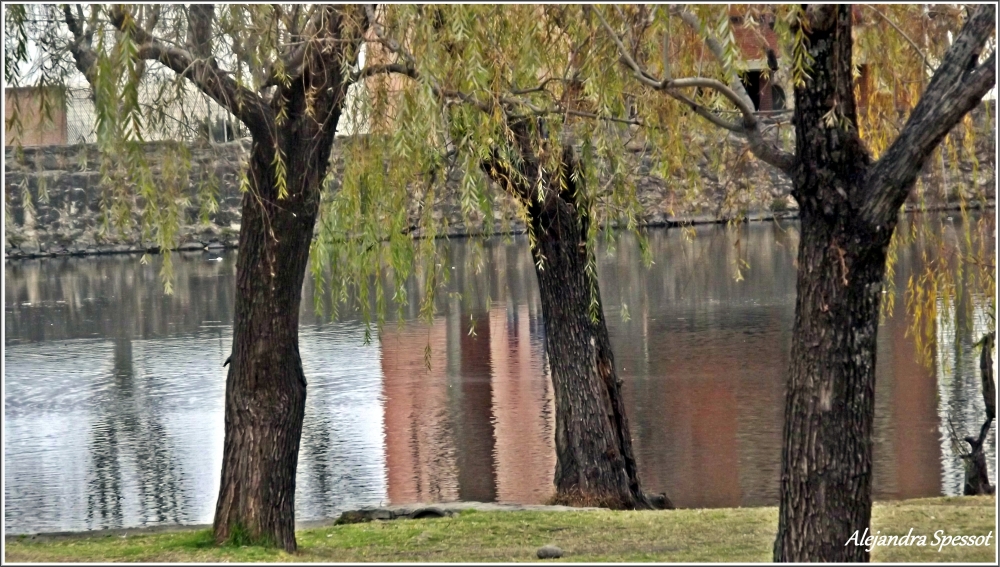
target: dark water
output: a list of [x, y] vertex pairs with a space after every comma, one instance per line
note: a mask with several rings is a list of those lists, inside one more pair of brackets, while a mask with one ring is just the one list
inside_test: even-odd
[[[219, 479], [223, 429], [224, 361], [230, 348], [236, 255], [211, 256], [198, 253], [177, 260], [174, 296], [163, 296], [156, 258], [149, 266], [130, 256], [8, 262], [5, 267], [5, 525], [8, 533], [92, 529], [211, 521]], [[309, 386], [298, 479], [297, 519], [330, 517], [347, 508], [392, 503], [468, 500], [537, 503], [549, 497], [554, 463], [552, 431], [554, 419], [537, 288], [525, 239], [511, 243], [491, 242], [485, 247], [486, 268], [479, 273], [466, 267], [471, 241], [453, 241], [441, 257], [455, 267], [450, 288], [474, 299], [466, 301], [440, 293], [435, 323], [391, 324], [372, 346], [363, 346], [363, 326], [351, 319], [330, 323], [312, 313], [312, 285], [306, 285], [300, 348]], [[600, 282], [646, 488], [667, 493], [679, 507], [768, 506], [777, 503], [783, 385], [794, 313], [796, 226], [757, 223], [741, 228], [739, 250], [725, 227], [700, 227], [690, 239], [677, 230], [650, 233], [655, 265], [643, 268], [635, 242], [627, 238], [599, 260]], [[976, 308], [970, 326], [960, 311], [938, 324], [934, 368], [920, 365], [902, 299], [907, 277], [921, 264], [918, 247], [901, 249], [895, 276], [896, 308], [879, 333], [874, 489], [878, 499], [895, 499], [960, 493], [963, 470], [948, 441], [947, 415], [962, 435], [977, 431], [983, 416], [975, 342], [986, 327], [985, 313]], [[737, 257], [750, 264], [736, 279]], [[995, 437], [990, 434], [990, 462], [995, 462]], [[425, 347], [430, 344], [431, 370], [425, 367]]]

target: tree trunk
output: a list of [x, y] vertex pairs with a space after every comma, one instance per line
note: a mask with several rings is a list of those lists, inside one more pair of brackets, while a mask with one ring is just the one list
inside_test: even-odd
[[871, 226], [862, 219], [859, 209], [866, 187], [869, 157], [857, 135], [853, 92], [850, 6], [813, 6], [807, 12], [811, 20], [808, 41], [814, 63], [805, 84], [795, 90], [796, 165], [792, 173], [793, 194], [800, 206], [801, 237], [798, 254], [797, 297], [792, 349], [786, 389], [778, 530], [774, 551], [774, 561], [806, 562], [815, 561], [853, 562], [869, 560], [864, 545], [846, 545], [856, 531], [861, 538], [870, 521], [876, 344], [880, 301], [887, 249], [897, 218], [885, 226]]
[[254, 142], [249, 172], [251, 190], [244, 194], [237, 271], [237, 286], [232, 355], [226, 390], [225, 435], [221, 485], [214, 526], [216, 540], [271, 545], [295, 551], [294, 520], [295, 475], [305, 405], [306, 383], [298, 351], [298, 328], [301, 293], [318, 203], [318, 182], [306, 187], [294, 174], [288, 174], [289, 196], [276, 204], [275, 174], [269, 163], [274, 149]]
[[[534, 243], [531, 249], [538, 279], [545, 331], [546, 350], [554, 392], [556, 464], [554, 504], [607, 507], [615, 509], [674, 508], [665, 494], [647, 496], [641, 489], [623, 397], [603, 313], [596, 273], [586, 269], [595, 252], [586, 243], [591, 210], [578, 183], [579, 163], [571, 146], [563, 144], [560, 167], [554, 172], [544, 172], [534, 148], [541, 140], [532, 136], [532, 124], [524, 120], [510, 120], [512, 140], [521, 160], [515, 166], [496, 149], [481, 165], [484, 173], [525, 206]], [[537, 131], [545, 131], [542, 123]]]
[[278, 135], [286, 164], [285, 187], [287, 195], [279, 198], [273, 142], [254, 140], [249, 167], [250, 190], [244, 194], [237, 266], [237, 287], [232, 354], [226, 389], [225, 434], [221, 487], [215, 517], [215, 540], [273, 545], [291, 552], [296, 549], [294, 512], [295, 478], [306, 397], [306, 384], [298, 349], [298, 329], [301, 294], [319, 202], [321, 183], [325, 175], [340, 107], [336, 107], [330, 124], [317, 131], [316, 122], [303, 114], [303, 91], [297, 91], [289, 104], [289, 118]]
[[808, 205], [800, 210], [802, 236], [799, 245], [796, 314], [786, 395], [778, 535], [775, 547], [775, 561], [868, 561], [864, 545], [845, 545], [857, 529], [863, 533], [870, 523], [876, 346], [880, 302], [888, 238], [879, 238], [853, 223], [847, 210], [831, 219]]
[[870, 525], [876, 348], [879, 312], [887, 251], [901, 208], [920, 170], [944, 136], [982, 97], [995, 82], [992, 59], [978, 66], [979, 50], [994, 29], [994, 9], [982, 7], [973, 11], [942, 61], [899, 137], [874, 165], [857, 133], [852, 60], [852, 8], [848, 5], [810, 5], [805, 8], [805, 42], [812, 60], [807, 78], [795, 88], [796, 154], [789, 172], [800, 208], [801, 236], [799, 245], [796, 314], [785, 407], [778, 532], [774, 552], [775, 561], [869, 561], [863, 538]]
[[[532, 249], [538, 279], [545, 329], [546, 348], [554, 390], [556, 463], [554, 503], [581, 506], [597, 506], [618, 509], [653, 508], [673, 508], [665, 495], [647, 496], [642, 492], [622, 392], [622, 383], [617, 374], [595, 274], [586, 270], [587, 263], [594, 255], [586, 243], [587, 218], [585, 208], [572, 202], [573, 182], [567, 178], [568, 189], [542, 204], [534, 202], [527, 208], [537, 244]], [[592, 296], [596, 304], [596, 321], [590, 317]], [[554, 181], [549, 187], [559, 187]]]
[[[279, 86], [270, 101], [270, 113], [248, 114], [245, 121], [253, 136], [248, 175], [249, 190], [244, 194], [236, 276], [237, 282], [232, 354], [226, 389], [225, 434], [221, 484], [214, 522], [215, 541], [273, 545], [290, 552], [296, 551], [294, 507], [296, 472], [305, 406], [306, 384], [298, 348], [298, 330], [301, 295], [320, 198], [320, 191], [330, 163], [331, 152], [348, 85], [341, 73], [342, 55], [355, 62], [360, 40], [358, 34], [345, 33], [343, 9], [329, 5], [316, 12], [308, 25], [316, 27], [314, 38], [302, 46], [302, 74]], [[309, 42], [326, 38], [332, 47], [319, 48]], [[266, 122], [256, 122], [258, 115], [265, 116]], [[283, 173], [276, 165], [284, 163]]]

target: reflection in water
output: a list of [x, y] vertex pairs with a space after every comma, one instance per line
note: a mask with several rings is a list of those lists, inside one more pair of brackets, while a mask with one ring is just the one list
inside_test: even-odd
[[[971, 326], [963, 320], [968, 317], [963, 308], [948, 308], [939, 301], [938, 310], [949, 315], [937, 328], [936, 354], [940, 363], [937, 392], [941, 400], [940, 417], [940, 431], [942, 451], [945, 456], [941, 484], [946, 488], [953, 485], [962, 486], [964, 482], [964, 466], [952, 444], [952, 433], [949, 421], [954, 425], [954, 433], [959, 440], [968, 434], [978, 438], [979, 427], [985, 419], [985, 407], [979, 377], [974, 381], [966, 380], [962, 376], [942, 370], [957, 365], [975, 365], [977, 369], [980, 351], [973, 346], [988, 330], [987, 312], [978, 306], [973, 309]], [[984, 449], [990, 478], [995, 479], [996, 447], [996, 427], [991, 427]], [[968, 445], [959, 441], [961, 451], [969, 451]]]
[[[230, 348], [235, 255], [214, 263], [195, 253], [175, 262], [176, 295], [163, 296], [155, 262], [146, 267], [130, 256], [12, 262], [6, 265], [5, 412], [5, 527], [14, 533], [212, 521], [221, 462], [225, 360]], [[554, 463], [552, 393], [545, 360], [544, 331], [533, 266], [523, 237], [510, 242], [491, 241], [484, 247], [486, 271], [466, 268], [474, 240], [442, 242], [441, 260], [454, 268], [449, 286], [464, 297], [440, 292], [432, 324], [418, 323], [415, 306], [404, 308], [407, 325], [387, 324], [376, 345], [363, 345], [363, 326], [350, 318], [330, 324], [312, 313], [311, 301], [303, 301], [300, 351], [309, 386], [297, 485], [297, 519], [328, 518], [347, 508], [388, 503], [470, 500], [537, 503], [549, 497]], [[768, 505], [777, 502], [784, 382], [794, 311], [797, 226], [763, 223], [740, 227], [739, 242], [724, 227], [701, 227], [688, 239], [679, 231], [650, 231], [654, 266], [643, 268], [634, 240], [627, 237], [597, 259], [603, 299], [646, 489], [669, 494], [677, 505], [695, 507]], [[920, 366], [901, 298], [908, 276], [920, 267], [920, 253], [914, 247], [901, 249], [896, 268], [897, 305], [880, 332], [877, 370], [874, 487], [877, 498], [904, 498], [961, 492], [961, 467], [946, 440], [946, 415], [963, 431], [977, 430], [983, 416], [975, 343], [986, 321], [980, 308], [969, 332], [960, 309], [937, 326], [936, 368]], [[995, 437], [991, 436], [986, 450], [995, 458]], [[408, 297], [419, 298], [422, 290], [414, 283]], [[739, 258], [749, 265], [736, 277]]]
[[96, 419], [92, 422], [89, 449], [93, 463], [89, 470], [87, 501], [87, 521], [90, 526], [102, 528], [121, 527], [124, 517], [122, 510], [123, 480], [121, 466], [128, 463], [137, 473], [136, 483], [138, 515], [145, 523], [178, 523], [177, 511], [183, 508], [178, 501], [180, 474], [174, 457], [176, 453], [159, 418], [156, 402], [149, 399], [143, 383], [136, 381], [133, 366], [132, 340], [127, 337], [116, 337], [113, 342], [113, 363], [110, 386], [96, 401]]
[[795, 297], [793, 261], [797, 235], [793, 228], [785, 232], [773, 226], [753, 227], [744, 258], [751, 266], [743, 281], [736, 281], [733, 270], [739, 257], [731, 236], [719, 229], [704, 229], [691, 241], [662, 230], [651, 235], [650, 243], [655, 263], [648, 271], [643, 268], [636, 247], [622, 245], [600, 274], [605, 306], [628, 304], [631, 320], [609, 316], [609, 325], [618, 368], [632, 412], [631, 417], [641, 474], [647, 490], [667, 493], [677, 506], [743, 506], [775, 503], [777, 496], [783, 399], [783, 374], [787, 364]]

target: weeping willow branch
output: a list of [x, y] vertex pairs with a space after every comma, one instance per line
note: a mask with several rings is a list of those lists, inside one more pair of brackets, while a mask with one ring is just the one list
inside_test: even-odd
[[963, 116], [978, 104], [989, 90], [995, 85], [996, 55], [995, 51], [981, 64], [977, 65], [980, 52], [995, 30], [996, 7], [992, 5], [979, 5], [966, 22], [949, 49], [898, 137], [872, 168], [869, 180], [870, 194], [864, 195], [862, 214], [873, 226], [882, 225], [896, 213], [905, 200], [911, 186], [925, 162], [944, 137]]
[[85, 77], [90, 85], [94, 87], [94, 70], [97, 60], [97, 56], [92, 47], [93, 29], [92, 25], [85, 29], [83, 10], [80, 5], [76, 5], [76, 16], [69, 5], [63, 5], [63, 11], [65, 20], [74, 38], [69, 47], [70, 52], [77, 68]]
[[[592, 10], [618, 49], [620, 62], [629, 68], [640, 83], [654, 90], [662, 92], [690, 106], [696, 113], [717, 126], [745, 136], [754, 154], [763, 161], [788, 174], [794, 166], [794, 157], [765, 139], [759, 127], [760, 123], [750, 100], [741, 84], [735, 89], [715, 79], [698, 77], [675, 79], [658, 79], [639, 65], [599, 10]], [[686, 97], [682, 97], [675, 91], [686, 88], [710, 88], [720, 93], [736, 106], [744, 117], [741, 125], [729, 122], [694, 104]], [[714, 39], [708, 37], [709, 47], [721, 59], [721, 48]], [[712, 47], [713, 43], [718, 49], [718, 54]]]
[[158, 61], [178, 74], [192, 81], [199, 89], [232, 113], [243, 122], [254, 136], [262, 140], [269, 139], [274, 129], [274, 114], [260, 96], [237, 83], [229, 73], [219, 68], [214, 57], [206, 59], [196, 57], [188, 50], [164, 44], [136, 23], [132, 15], [119, 6], [112, 8], [111, 24], [120, 31], [131, 33], [139, 45], [138, 58]]
[[921, 58], [926, 68], [932, 72], [935, 70], [929, 61], [927, 57], [920, 48], [902, 29], [883, 13], [872, 5], [862, 4], [862, 6], [873, 12], [890, 25], [903, 39], [907, 41], [914, 50]]
[[[323, 49], [323, 43], [339, 41], [334, 38], [324, 38], [316, 37], [316, 31], [320, 29], [325, 11], [311, 9], [309, 20], [304, 31], [300, 34], [294, 27], [290, 27], [290, 35], [297, 41], [291, 54], [280, 58], [280, 65], [276, 62], [270, 65], [261, 86], [261, 89], [276, 86], [281, 86], [301, 76], [308, 50], [313, 49]], [[285, 47], [291, 47], [293, 43], [288, 43]]]

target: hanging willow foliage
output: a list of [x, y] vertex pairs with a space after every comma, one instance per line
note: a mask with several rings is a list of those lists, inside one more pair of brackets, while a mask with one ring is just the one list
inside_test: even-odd
[[[345, 304], [355, 305], [366, 322], [383, 325], [389, 304], [419, 303], [421, 315], [433, 317], [435, 292], [448, 283], [451, 268], [439, 259], [436, 238], [450, 233], [439, 203], [453, 191], [464, 225], [507, 234], [512, 215], [527, 220], [524, 205], [489, 180], [481, 165], [493, 156], [517, 166], [514, 132], [521, 123], [546, 172], [558, 170], [562, 144], [572, 145], [580, 155], [581, 204], [589, 210], [587, 244], [593, 248], [602, 234], [612, 246], [616, 232], [600, 230], [613, 225], [639, 233], [642, 250], [642, 208], [635, 191], [640, 163], [652, 163], [652, 173], [674, 186], [681, 203], [706, 198], [703, 176], [708, 170], [726, 184], [742, 174], [736, 165], [754, 158], [729, 141], [745, 137], [787, 152], [793, 145], [788, 110], [753, 114], [754, 129], [738, 101], [748, 96], [740, 80], [751, 67], [737, 38], [740, 33], [765, 46], [773, 32], [777, 70], [765, 65], [761, 75], [789, 90], [812, 71], [801, 28], [802, 10], [795, 5], [599, 6], [387, 5], [366, 10], [364, 56], [341, 60], [345, 73], [354, 82], [342, 120], [338, 168], [330, 168], [310, 267], [317, 284], [316, 308], [336, 315]], [[190, 153], [180, 144], [165, 144], [169, 171], [154, 175], [142, 150], [146, 140], [176, 138], [197, 128], [202, 117], [191, 113], [191, 100], [208, 101], [186, 78], [143, 54], [148, 38], [134, 28], [178, 46], [207, 45], [216, 64], [242, 88], [267, 98], [295, 71], [295, 47], [303, 44], [313, 5], [227, 5], [217, 8], [206, 39], [191, 38], [187, 5], [13, 5], [5, 7], [5, 80], [9, 86], [87, 84], [93, 92], [107, 230], [133, 231], [168, 255], [161, 274], [168, 293], [172, 276], [169, 259], [187, 204], [195, 201], [204, 219], [216, 208], [217, 179], [190, 179]], [[879, 156], [901, 127], [966, 14], [960, 6], [868, 5], [855, 7], [856, 96], [864, 99], [856, 127], [873, 157]], [[932, 223], [912, 223], [895, 240], [919, 237], [938, 243], [940, 261], [925, 261], [925, 272], [911, 282], [906, 298], [922, 329], [935, 312], [928, 307], [957, 292], [956, 271]], [[961, 262], [976, 267], [975, 294], [994, 298], [993, 217], [984, 215], [962, 223]], [[945, 178], [952, 156], [974, 160], [977, 131], [970, 122], [960, 135], [949, 136], [936, 169]], [[967, 189], [956, 192], [965, 218], [971, 202], [986, 201]], [[274, 151], [273, 160], [280, 194], [287, 156]], [[14, 132], [23, 125], [15, 107], [6, 124]], [[484, 260], [477, 243], [469, 261], [481, 267]]]

